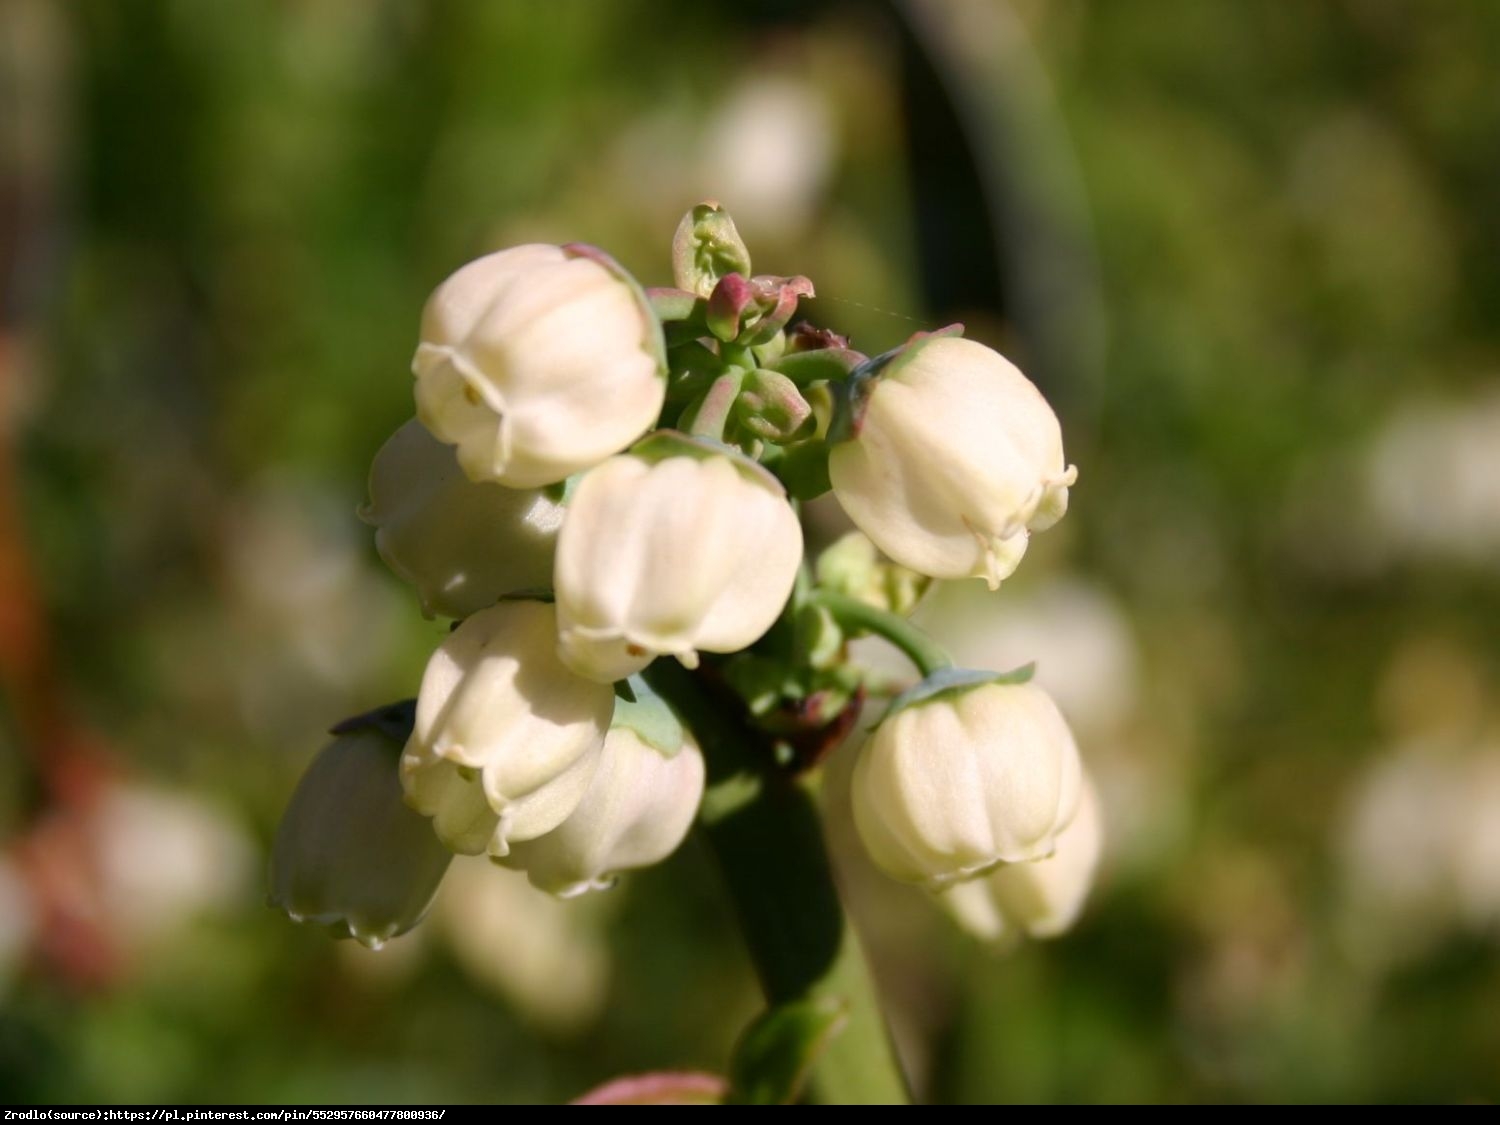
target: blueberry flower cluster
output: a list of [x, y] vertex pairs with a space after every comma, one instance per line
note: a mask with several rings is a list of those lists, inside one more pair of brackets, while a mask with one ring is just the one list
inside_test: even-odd
[[[455, 621], [429, 661], [415, 701], [342, 726], [303, 780], [277, 838], [272, 897], [291, 912], [376, 944], [418, 922], [454, 853], [488, 856], [561, 897], [608, 887], [620, 872], [660, 862], [680, 844], [697, 817], [713, 752], [653, 687], [655, 661], [678, 663], [767, 747], [765, 771], [808, 771], [850, 730], [859, 707], [888, 688], [851, 657], [848, 641], [872, 633], [897, 644], [919, 668], [854, 754], [855, 823], [873, 861], [892, 877], [927, 888], [982, 934], [1058, 932], [1081, 906], [1099, 848], [1098, 811], [1071, 734], [1053, 701], [1022, 672], [958, 670], [904, 618], [930, 580], [983, 579], [992, 590], [1019, 565], [1031, 535], [1063, 517], [1077, 472], [1064, 459], [1060, 424], [1038, 389], [1001, 355], [948, 329], [871, 359], [795, 315], [814, 287], [806, 278], [756, 275], [731, 219], [710, 203], [687, 214], [673, 243], [673, 286], [645, 290], [607, 254], [587, 246], [522, 245], [462, 266], [427, 301], [413, 364], [415, 413], [375, 455], [365, 516], [384, 562], [414, 588], [423, 613]], [[830, 490], [862, 535], [807, 561], [799, 504]]]

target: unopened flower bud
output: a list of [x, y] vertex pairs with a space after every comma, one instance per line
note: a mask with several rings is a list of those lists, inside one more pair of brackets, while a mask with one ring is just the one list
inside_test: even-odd
[[532, 839], [556, 827], [577, 807], [594, 772], [615, 702], [611, 687], [575, 675], [557, 659], [556, 616], [552, 605], [533, 601], [503, 601], [468, 618], [449, 635], [430, 660], [421, 685], [413, 732], [402, 757], [401, 777], [410, 806], [433, 818], [438, 837], [457, 853], [505, 856], [513, 841]]
[[1078, 811], [1072, 823], [1058, 835], [1053, 856], [1025, 863], [1004, 864], [977, 878], [951, 886], [940, 894], [940, 899], [958, 923], [983, 941], [1002, 942], [1023, 934], [1035, 938], [1051, 938], [1069, 930], [1081, 912], [1090, 891], [1103, 843], [1103, 825], [1098, 798], [1092, 785], [1085, 778]]
[[736, 418], [744, 429], [755, 437], [765, 441], [784, 443], [808, 434], [813, 426], [812, 409], [791, 379], [777, 372], [763, 368], [750, 372], [746, 377], [734, 408]]
[[855, 524], [895, 561], [935, 578], [983, 577], [992, 589], [1015, 569], [1025, 551], [1029, 532], [1044, 530], [1063, 516], [1077, 469], [1065, 465], [1059, 421], [1037, 388], [1009, 361], [984, 345], [954, 336], [928, 336], [909, 345], [880, 371], [851, 419], [851, 438], [832, 447], [828, 470], [835, 494]]
[[1059, 834], [1072, 820], [1080, 803], [1081, 765], [1071, 732], [1048, 694], [1034, 684], [1007, 682], [984, 673], [937, 673], [896, 701], [860, 751], [852, 779], [853, 809], [858, 830], [874, 862], [894, 878], [936, 888], [980, 874], [999, 863], [1020, 863], [1052, 855]]
[[673, 655], [692, 666], [698, 650], [734, 653], [764, 635], [789, 598], [802, 555], [802, 529], [778, 482], [751, 461], [664, 433], [630, 453], [609, 460], [585, 476], [574, 493], [558, 544], [555, 577], [561, 657], [579, 674], [604, 682], [620, 680], [644, 668], [658, 655]]
[[692, 823], [703, 793], [705, 771], [701, 752], [663, 702], [640, 687], [635, 702], [620, 701], [595, 774], [581, 803], [559, 827], [536, 839], [514, 845], [504, 865], [525, 870], [533, 885], [565, 898], [611, 886], [617, 873], [658, 863], [678, 848]]
[[851, 531], [823, 550], [815, 565], [817, 584], [822, 588], [843, 594], [900, 616], [911, 614], [931, 584], [930, 579], [905, 567], [882, 560], [870, 539], [859, 531]]
[[665, 398], [665, 362], [660, 325], [635, 280], [600, 252], [580, 246], [523, 245], [486, 256], [461, 268], [436, 289], [423, 312], [421, 342], [413, 362], [418, 417], [437, 438], [456, 447], [458, 462], [470, 479], [526, 489], [558, 482], [621, 450], [655, 423]]
[[[301, 779], [277, 831], [272, 854], [269, 901], [297, 921], [326, 926], [374, 948], [416, 926], [426, 911], [453, 857], [433, 833], [430, 822], [404, 804], [398, 769], [402, 737], [372, 717], [372, 722], [341, 733], [318, 755]], [[410, 725], [409, 704], [404, 719], [396, 714], [401, 708], [387, 708], [397, 726]]]
[[673, 240], [673, 262], [674, 284], [680, 289], [707, 299], [722, 278], [736, 273], [748, 278], [751, 271], [750, 257], [730, 215], [716, 201], [705, 201], [688, 210], [680, 222]]
[[462, 618], [492, 604], [508, 593], [550, 587], [556, 535], [562, 523], [563, 507], [544, 491], [510, 489], [494, 483], [471, 481], [461, 470], [452, 447], [437, 441], [421, 423], [412, 419], [395, 432], [375, 456], [370, 475], [370, 503], [361, 510], [361, 517], [376, 528], [376, 548], [391, 570], [416, 587], [424, 614]]

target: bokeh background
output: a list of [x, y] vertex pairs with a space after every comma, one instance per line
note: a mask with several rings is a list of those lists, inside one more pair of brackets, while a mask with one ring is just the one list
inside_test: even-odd
[[1070, 513], [993, 599], [948, 591], [922, 611], [975, 658], [1003, 667], [1035, 658], [1075, 727], [1108, 807], [1109, 852], [1090, 908], [1071, 936], [1002, 954], [976, 946], [920, 898], [870, 873], [851, 844], [832, 768], [829, 823], [912, 1076], [930, 1100], [1493, 1101], [1500, 1092], [1500, 409], [1500, 10], [1491, 3], [913, 0], [902, 3], [457, 2], [2, 0], [0, 41], [0, 1101], [559, 1101], [623, 1071], [719, 1068], [758, 995], [709, 859], [696, 847], [592, 900], [562, 907], [482, 864], [456, 867], [429, 922], [376, 954], [293, 925], [262, 905], [268, 841], [291, 789], [334, 719], [410, 693], [441, 630], [382, 566], [356, 513], [373, 451], [411, 412], [409, 363], [421, 301], [461, 261], [517, 240], [597, 241], [650, 284], [667, 282], [670, 232], [687, 205], [716, 196], [735, 214], [762, 271], [813, 276], [812, 316], [871, 353], [953, 320], [1016, 358], [1057, 404], [1080, 479]]

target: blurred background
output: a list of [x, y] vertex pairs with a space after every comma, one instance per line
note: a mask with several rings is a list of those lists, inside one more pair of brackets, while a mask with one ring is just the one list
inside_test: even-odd
[[503, 3], [0, 0], [0, 1100], [14, 1101], [559, 1101], [624, 1071], [719, 1068], [759, 996], [709, 859], [695, 844], [608, 894], [561, 906], [481, 863], [456, 865], [428, 923], [377, 954], [292, 924], [263, 905], [267, 844], [297, 778], [335, 719], [411, 693], [444, 624], [424, 621], [356, 518], [371, 454], [412, 411], [408, 365], [424, 296], [463, 260], [520, 240], [599, 242], [649, 284], [669, 283], [668, 243], [679, 214], [703, 196], [729, 207], [763, 272], [811, 275], [821, 295], [805, 311], [870, 354], [954, 319], [1019, 361], [1057, 405], [1080, 477], [1071, 512], [992, 599], [947, 589], [922, 610], [974, 662], [1041, 662], [1103, 791], [1110, 843], [1093, 902], [1072, 935], [1001, 955], [972, 943], [914, 893], [873, 875], [851, 844], [834, 765], [827, 790], [845, 877], [917, 1089], [929, 1100], [1494, 1101], [1500, 1088], [1500, 331], [1500, 6], [1484, 3], [1002, 2]]

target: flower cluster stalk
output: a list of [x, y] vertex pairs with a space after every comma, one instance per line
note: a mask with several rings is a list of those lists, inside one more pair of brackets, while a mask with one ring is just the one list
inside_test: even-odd
[[716, 857], [769, 1006], [829, 996], [844, 1005], [848, 1021], [815, 1062], [809, 1093], [811, 1100], [832, 1104], [905, 1104], [910, 1098], [860, 942], [844, 910], [835, 883], [816, 804], [807, 783], [772, 772], [766, 736], [742, 721], [730, 699], [672, 661], [657, 661], [644, 675], [653, 688], [673, 705], [703, 746], [709, 780], [697, 829]]

